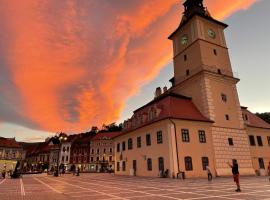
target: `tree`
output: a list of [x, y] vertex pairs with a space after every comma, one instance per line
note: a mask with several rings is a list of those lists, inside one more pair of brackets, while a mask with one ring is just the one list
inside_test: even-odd
[[263, 113], [256, 113], [256, 115], [265, 121], [270, 124], [270, 112], [267, 112]]

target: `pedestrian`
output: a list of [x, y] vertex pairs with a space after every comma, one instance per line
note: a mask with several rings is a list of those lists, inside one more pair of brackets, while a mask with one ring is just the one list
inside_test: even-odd
[[240, 176], [238, 167], [238, 163], [236, 159], [233, 159], [233, 164], [231, 165], [228, 161], [228, 165], [232, 168], [232, 172], [234, 180], [235, 184], [236, 182], [237, 189], [234, 191], [239, 192], [241, 192], [240, 185]]
[[208, 176], [208, 181], [212, 181], [212, 179], [213, 177], [209, 166], [206, 166], [206, 168]]
[[6, 177], [6, 173], [5, 169], [3, 170], [2, 171], [2, 176], [4, 180]]
[[269, 180], [270, 182], [270, 163], [269, 161], [268, 168], [268, 172]]

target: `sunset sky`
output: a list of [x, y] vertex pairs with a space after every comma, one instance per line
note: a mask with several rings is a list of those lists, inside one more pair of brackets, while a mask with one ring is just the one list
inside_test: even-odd
[[[39, 141], [51, 134], [61, 131], [72, 133], [87, 131], [94, 125], [100, 126], [104, 123], [121, 122], [132, 115], [132, 111], [151, 100], [156, 87], [170, 86], [168, 81], [173, 75], [171, 42], [166, 38], [176, 29], [179, 24], [183, 10], [180, 0], [44, 0], [0, 0], [0, 23], [1, 29], [0, 36], [0, 136], [9, 137], [15, 137], [19, 140]], [[227, 43], [229, 47], [233, 70], [237, 72], [241, 80], [238, 87], [241, 104], [248, 107], [253, 112], [270, 112], [270, 97], [269, 88], [270, 63], [269, 59], [270, 51], [269, 38], [270, 0], [205, 0], [204, 2], [212, 16], [229, 24], [226, 34]]]

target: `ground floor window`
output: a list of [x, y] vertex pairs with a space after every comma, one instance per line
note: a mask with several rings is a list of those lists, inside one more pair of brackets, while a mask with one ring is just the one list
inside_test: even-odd
[[163, 157], [159, 157], [158, 160], [159, 167], [159, 171], [164, 171], [164, 158]]
[[117, 162], [117, 169], [115, 170], [120, 171], [120, 164], [121, 163]]
[[202, 157], [202, 164], [203, 170], [206, 170], [206, 167], [209, 166], [209, 161], [208, 157]]
[[265, 169], [264, 161], [263, 158], [259, 158], [258, 161], [259, 161], [259, 165], [260, 169]]
[[147, 167], [148, 171], [152, 171], [152, 160], [153, 159], [149, 158], [147, 160]]
[[125, 171], [126, 171], [126, 162], [124, 161], [122, 161], [122, 170]]
[[185, 165], [186, 171], [192, 171], [193, 170], [192, 159], [192, 158], [188, 156], [189, 157], [185, 157], [184, 161], [185, 159]]

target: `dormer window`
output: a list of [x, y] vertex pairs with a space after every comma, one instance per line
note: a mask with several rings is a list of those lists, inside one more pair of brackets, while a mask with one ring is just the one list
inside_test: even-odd
[[151, 108], [149, 114], [149, 120], [151, 120], [155, 118], [156, 116], [156, 109], [155, 108]]

